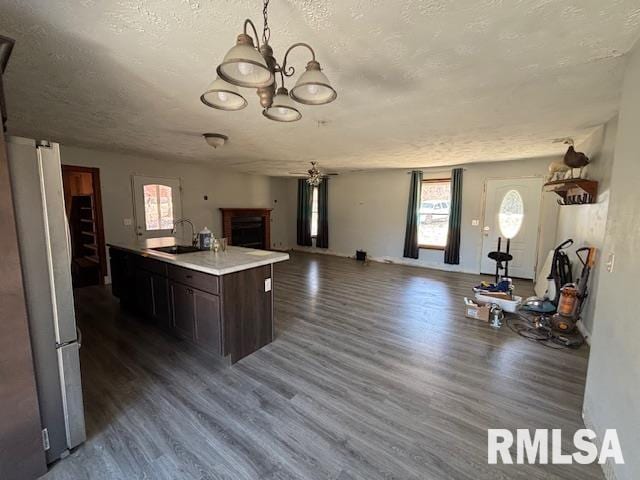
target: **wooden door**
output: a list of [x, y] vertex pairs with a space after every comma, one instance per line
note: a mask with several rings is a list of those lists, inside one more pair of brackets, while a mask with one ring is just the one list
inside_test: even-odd
[[178, 336], [186, 340], [195, 341], [194, 301], [193, 294], [193, 289], [184, 285], [171, 282], [171, 292], [174, 330]]
[[197, 344], [207, 351], [221, 354], [221, 337], [220, 314], [220, 301], [218, 296], [197, 290], [193, 290], [195, 310], [196, 340]]

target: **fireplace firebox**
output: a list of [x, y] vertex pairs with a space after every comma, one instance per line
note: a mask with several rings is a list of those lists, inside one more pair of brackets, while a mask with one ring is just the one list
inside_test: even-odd
[[223, 236], [226, 237], [231, 245], [259, 249], [270, 249], [270, 215], [271, 209], [239, 208], [221, 208], [223, 228]]

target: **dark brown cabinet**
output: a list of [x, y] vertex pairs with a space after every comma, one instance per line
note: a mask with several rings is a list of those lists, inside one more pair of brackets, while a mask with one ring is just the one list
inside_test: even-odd
[[201, 347], [207, 350], [221, 355], [221, 334], [220, 311], [220, 301], [218, 296], [197, 290], [193, 290], [194, 308], [194, 316], [196, 331], [196, 343]]
[[178, 283], [171, 282], [170, 287], [172, 295], [173, 317], [173, 325], [177, 335], [186, 340], [195, 341], [194, 295], [193, 288]]
[[135, 300], [136, 310], [141, 314], [148, 319], [153, 319], [154, 313], [154, 309], [152, 281], [152, 274], [145, 270], [139, 268], [134, 271], [135, 283], [135, 289], [136, 295]]
[[272, 292], [265, 288], [265, 281], [273, 276], [271, 266], [267, 265], [219, 276], [206, 273], [164, 262], [159, 259], [115, 247], [110, 248], [112, 287], [114, 295], [119, 297], [123, 306], [134, 310], [160, 327], [193, 344], [203, 351], [221, 358], [227, 363], [233, 363], [250, 354], [273, 340]]
[[153, 299], [153, 317], [158, 326], [166, 330], [171, 330], [173, 327], [173, 322], [171, 308], [171, 304], [168, 279], [166, 277], [156, 274], [152, 274], [151, 276]]

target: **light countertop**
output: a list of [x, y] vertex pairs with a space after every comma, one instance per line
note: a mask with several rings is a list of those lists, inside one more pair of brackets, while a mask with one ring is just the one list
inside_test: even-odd
[[224, 252], [202, 251], [190, 253], [170, 254], [157, 251], [152, 248], [172, 246], [177, 244], [176, 239], [172, 237], [164, 237], [144, 240], [140, 242], [124, 243], [109, 243], [110, 246], [142, 255], [182, 267], [218, 276], [288, 260], [289, 254], [280, 252], [261, 250], [232, 246], [228, 246]]

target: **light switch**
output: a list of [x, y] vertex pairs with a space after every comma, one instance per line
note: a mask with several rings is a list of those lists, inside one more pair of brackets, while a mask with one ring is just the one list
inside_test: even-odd
[[268, 278], [264, 280], [264, 291], [267, 292], [268, 292], [272, 290], [272, 279], [270, 278]]
[[615, 259], [615, 255], [614, 253], [610, 253], [606, 264], [606, 268], [609, 273], [612, 273], [614, 269]]
[[480, 222], [478, 219], [473, 219], [471, 223], [473, 224], [471, 225], [475, 227], [479, 226]]
[[127, 226], [132, 226], [133, 224], [133, 219], [129, 218], [124, 218], [123, 221], [124, 225]]

